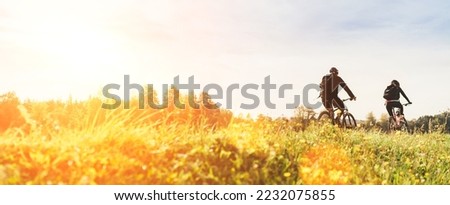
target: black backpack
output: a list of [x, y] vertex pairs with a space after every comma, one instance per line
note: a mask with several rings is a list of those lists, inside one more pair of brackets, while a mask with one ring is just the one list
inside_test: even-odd
[[383, 98], [387, 100], [392, 100], [395, 98], [394, 94], [395, 96], [395, 90], [394, 92], [395, 87], [391, 86], [388, 86], [384, 91], [384, 93]]
[[326, 92], [327, 93], [330, 93], [331, 87], [330, 78], [331, 80], [331, 75], [326, 75], [322, 77], [322, 80], [320, 84], [320, 96], [318, 97], [325, 97]]

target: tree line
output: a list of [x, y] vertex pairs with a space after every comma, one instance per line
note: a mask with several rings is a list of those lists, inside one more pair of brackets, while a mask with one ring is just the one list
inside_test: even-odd
[[[422, 116], [416, 119], [407, 119], [409, 128], [415, 133], [429, 133], [433, 132], [444, 133], [450, 133], [450, 109], [439, 114], [433, 115], [428, 115]], [[364, 120], [358, 120], [358, 126], [360, 129], [371, 130], [379, 130], [387, 133], [389, 126], [389, 118], [388, 114], [384, 113], [377, 119], [373, 112], [369, 112]], [[299, 128], [303, 129], [308, 126], [311, 122], [317, 120], [318, 113], [314, 110], [303, 106], [299, 106], [294, 112], [294, 116], [288, 120], [295, 123], [297, 129]]]
[[[439, 114], [433, 115], [428, 115], [422, 116], [416, 119], [410, 119], [412, 120], [407, 119], [408, 121], [408, 125], [414, 133], [429, 133], [433, 132], [444, 133], [450, 133], [450, 109]], [[374, 115], [373, 112], [369, 112], [364, 122], [361, 123], [361, 127], [368, 129], [379, 129], [383, 131], [387, 131], [389, 122], [389, 116], [386, 114], [382, 114], [378, 120]]]

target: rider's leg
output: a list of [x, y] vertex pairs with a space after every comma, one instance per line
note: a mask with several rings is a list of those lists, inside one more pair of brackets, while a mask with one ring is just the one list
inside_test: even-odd
[[333, 125], [334, 123], [334, 112], [332, 106], [331, 108], [327, 108], [330, 118], [332, 122]]
[[340, 109], [340, 110], [344, 110], [345, 108], [345, 106], [343, 102], [339, 97], [335, 97], [333, 100], [333, 105]]
[[[336, 116], [336, 119], [340, 119], [341, 115], [342, 115], [345, 108], [345, 106], [343, 102], [339, 97], [335, 96], [335, 98], [333, 100], [333, 105], [339, 109], [341, 111], [338, 114], [338, 116]], [[337, 122], [339, 121], [337, 120], [336, 120]]]
[[397, 102], [396, 105], [396, 107], [400, 108], [399, 109], [400, 115], [404, 116], [402, 115], [404, 115], [403, 110], [403, 105], [399, 102]]
[[395, 106], [394, 107], [394, 102], [388, 102], [386, 105], [386, 109], [390, 117], [393, 117], [393, 113], [392, 110]]
[[339, 97], [335, 97], [333, 101], [333, 105], [338, 108], [341, 112], [342, 114], [343, 110], [344, 112], [345, 106], [343, 102]]
[[387, 102], [386, 107], [386, 109], [389, 115], [389, 123], [392, 122], [393, 118], [393, 111], [394, 105], [393, 107], [393, 102]]
[[331, 98], [328, 96], [323, 96], [322, 98], [322, 102], [324, 106], [327, 110], [329, 114], [331, 121], [334, 123], [333, 117], [334, 119], [334, 114], [332, 104]]

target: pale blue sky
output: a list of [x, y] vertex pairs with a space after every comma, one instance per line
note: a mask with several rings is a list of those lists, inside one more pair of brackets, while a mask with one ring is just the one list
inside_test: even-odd
[[[176, 74], [186, 81], [191, 74], [199, 84], [218, 83], [224, 86], [234, 83], [263, 83], [264, 77], [270, 75], [274, 84], [294, 84], [294, 90], [287, 95], [300, 94], [306, 84], [319, 83], [321, 78], [332, 66], [336, 66], [357, 97], [357, 101], [349, 103], [349, 107], [358, 118], [364, 118], [368, 112], [373, 111], [377, 117], [385, 111], [381, 96], [384, 89], [393, 78], [399, 80], [406, 93], [414, 104], [404, 112], [411, 118], [429, 114], [436, 114], [449, 108], [450, 96], [447, 92], [450, 68], [450, 1], [324, 1], [264, 1], [260, 0], [246, 1], [166, 1], [60, 1], [53, 0], [35, 1], [0, 1], [0, 92], [14, 91], [23, 98], [42, 99], [55, 98], [64, 99], [71, 95], [80, 98], [95, 94], [106, 83], [123, 83], [123, 75], [129, 74], [134, 83], [171, 83]], [[268, 114], [272, 116], [290, 116], [294, 111], [283, 109], [286, 101], [273, 99], [279, 109], [271, 110], [262, 105], [258, 109], [249, 111], [234, 109], [236, 113], [243, 112]], [[250, 102], [236, 96], [233, 100], [237, 108], [241, 102]], [[341, 93], [342, 98], [346, 97], [346, 93]]]

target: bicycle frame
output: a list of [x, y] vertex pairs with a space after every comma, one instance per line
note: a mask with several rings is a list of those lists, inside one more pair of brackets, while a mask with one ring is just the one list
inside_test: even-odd
[[[341, 115], [348, 113], [348, 108], [344, 102], [344, 108], [342, 111]], [[336, 106], [333, 110], [334, 113], [336, 114], [337, 111], [341, 109], [338, 108]], [[350, 98], [346, 98], [348, 99], [344, 99], [342, 100], [343, 102], [350, 100]]]
[[395, 106], [392, 110], [393, 116], [393, 123], [395, 123], [395, 128], [400, 128], [402, 124], [403, 122], [404, 124], [404, 120], [405, 118], [400, 113], [400, 109], [396, 107]]
[[[346, 105], [344, 103], [344, 108], [341, 113], [337, 113], [338, 110], [342, 110], [340, 109], [335, 107], [332, 111], [333, 111], [333, 115], [334, 117], [330, 120], [334, 123], [332, 124], [337, 124], [342, 127], [349, 128], [353, 128], [357, 127], [356, 121], [354, 117], [349, 111]], [[329, 111], [327, 110], [320, 112], [318, 119], [320, 120], [324, 118], [321, 117], [326, 116], [331, 117]], [[346, 99], [341, 100], [344, 102], [350, 100], [350, 98]]]
[[[404, 125], [408, 132], [409, 130], [408, 125], [406, 120], [404, 116], [400, 114], [400, 108], [396, 107], [393, 107], [392, 110], [393, 115], [392, 119], [393, 120], [389, 122], [389, 129], [398, 130], [402, 129]], [[411, 104], [409, 103], [405, 103], [407, 104], [402, 104], [403, 106], [407, 106]], [[398, 101], [386, 101], [389, 102], [400, 102]]]

